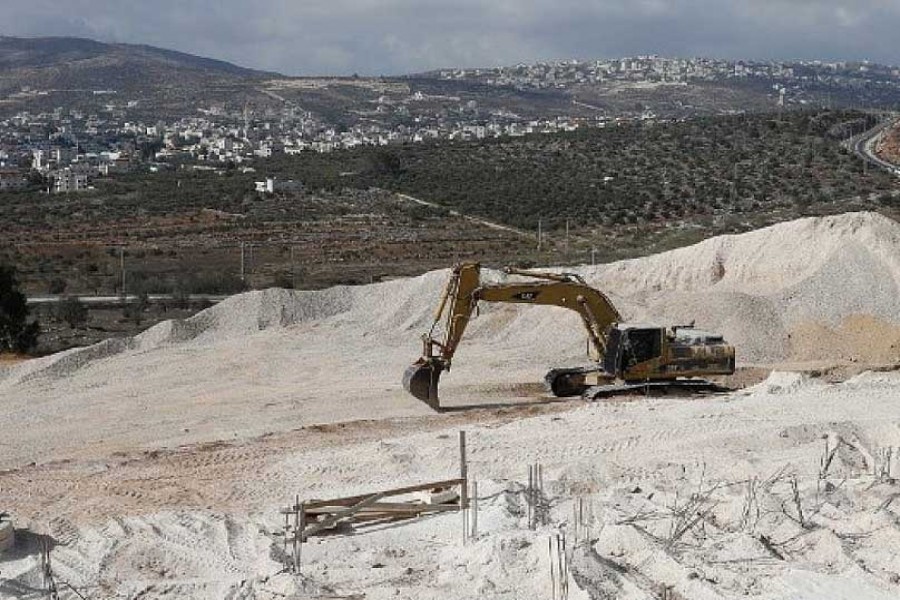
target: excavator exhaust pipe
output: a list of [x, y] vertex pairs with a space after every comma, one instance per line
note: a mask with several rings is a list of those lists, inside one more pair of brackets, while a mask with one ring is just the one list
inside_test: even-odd
[[427, 361], [421, 360], [408, 367], [404, 373], [402, 382], [405, 390], [416, 398], [425, 403], [434, 410], [440, 411], [438, 396], [438, 387], [440, 376], [444, 368], [440, 362], [435, 360]]

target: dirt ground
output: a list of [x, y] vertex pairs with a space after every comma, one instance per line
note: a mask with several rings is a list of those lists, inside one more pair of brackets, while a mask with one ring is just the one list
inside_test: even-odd
[[[105, 457], [86, 460], [62, 459], [0, 471], [5, 488], [18, 492], [4, 494], [5, 509], [33, 521], [59, 517], [81, 525], [105, 521], [120, 514], [139, 515], [165, 510], [212, 510], [228, 512], [252, 512], [261, 505], [280, 500], [276, 491], [266, 495], [266, 467], [289, 454], [328, 450], [345, 446], [350, 439], [354, 445], [424, 433], [471, 427], [497, 427], [523, 419], [571, 412], [586, 406], [581, 399], [554, 399], [539, 390], [521, 385], [517, 404], [508, 404], [508, 386], [493, 390], [488, 386], [479, 386], [477, 392], [485, 401], [485, 408], [467, 408], [407, 418], [365, 420], [308, 426], [285, 432], [271, 433], [245, 440], [188, 444], [175, 448], [125, 452], [117, 451]], [[818, 363], [814, 365], [792, 365], [828, 383], [840, 383], [871, 369], [882, 370], [888, 368], [880, 365]], [[761, 366], [743, 368], [721, 382], [737, 391], [757, 385], [768, 377], [773, 368]], [[605, 399], [602, 405], [615, 406], [638, 402], [652, 402], [638, 393]], [[680, 397], [682, 402], [698, 401], [704, 397]]]

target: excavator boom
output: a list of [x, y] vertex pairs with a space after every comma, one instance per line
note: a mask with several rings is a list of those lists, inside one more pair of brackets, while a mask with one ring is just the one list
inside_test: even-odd
[[[604, 294], [588, 285], [576, 275], [537, 272], [506, 268], [508, 274], [531, 278], [533, 281], [482, 284], [480, 280], [480, 265], [476, 263], [462, 263], [455, 266], [442, 294], [431, 329], [423, 337], [423, 355], [404, 372], [403, 387], [415, 397], [439, 411], [438, 386], [441, 374], [450, 368], [453, 356], [471, 317], [479, 302], [492, 302], [557, 306], [570, 309], [578, 313], [586, 329], [590, 343], [592, 358], [599, 363], [606, 351], [606, 333], [610, 326], [621, 319], [619, 313]], [[441, 340], [435, 339], [435, 332], [442, 321], [444, 333]]]

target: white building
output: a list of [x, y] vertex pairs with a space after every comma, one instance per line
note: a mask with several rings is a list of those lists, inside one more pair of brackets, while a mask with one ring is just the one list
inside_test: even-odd
[[302, 183], [294, 180], [280, 180], [270, 177], [263, 181], [259, 181], [255, 182], [255, 191], [259, 193], [275, 193], [276, 191], [283, 192], [301, 192], [305, 189]]
[[259, 193], [274, 193], [275, 183], [274, 178], [268, 178], [264, 181], [255, 181], [255, 191]]
[[77, 173], [68, 168], [59, 171], [55, 174], [54, 193], [61, 193], [78, 192], [88, 189], [88, 175], [84, 173]]
[[43, 171], [47, 167], [47, 163], [45, 153], [43, 150], [37, 150], [33, 152], [32, 169], [39, 171]]

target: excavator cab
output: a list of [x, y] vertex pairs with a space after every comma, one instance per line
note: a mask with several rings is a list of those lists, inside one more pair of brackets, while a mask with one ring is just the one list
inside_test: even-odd
[[625, 374], [652, 360], [661, 358], [663, 353], [663, 339], [664, 329], [657, 327], [636, 326], [638, 327], [611, 327], [607, 337], [607, 351], [604, 357], [604, 369], [607, 373], [627, 379]]

